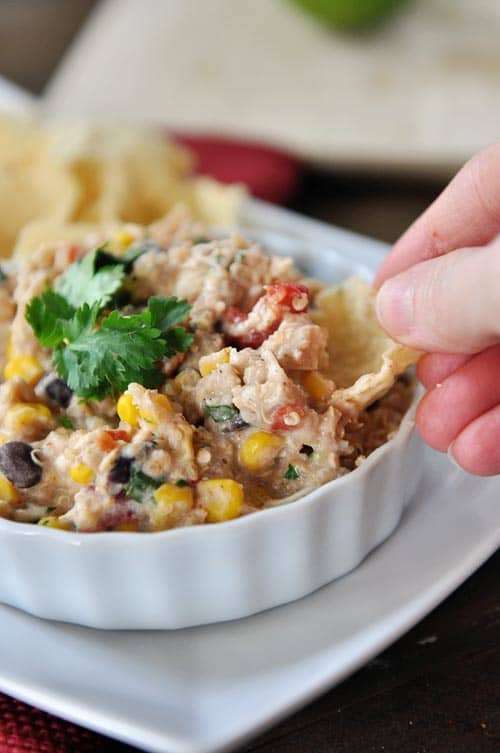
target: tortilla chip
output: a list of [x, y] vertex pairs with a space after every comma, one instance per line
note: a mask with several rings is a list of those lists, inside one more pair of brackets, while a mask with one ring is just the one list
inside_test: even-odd
[[394, 342], [380, 327], [375, 312], [375, 293], [362, 279], [353, 277], [338, 286], [325, 289], [318, 294], [311, 315], [314, 321], [328, 330], [328, 348], [330, 359], [327, 376], [335, 382], [336, 388], [331, 400], [340, 406], [363, 409], [384, 395], [394, 383], [397, 377], [418, 360], [418, 352]]
[[186, 181], [182, 195], [182, 199], [192, 212], [194, 216], [207, 224], [225, 227], [234, 225], [240, 206], [245, 195], [245, 189], [241, 185], [224, 186], [211, 178], [201, 177]]
[[117, 219], [147, 225], [163, 216], [179, 202], [185, 204], [197, 218], [210, 224], [234, 224], [237, 207], [245, 192], [238, 186], [224, 186], [208, 178], [188, 178], [192, 165], [188, 153], [180, 147], [169, 142], [161, 132], [130, 127], [88, 126], [56, 129], [53, 133], [53, 150], [58, 160], [62, 161], [81, 186], [83, 199], [72, 218], [79, 221], [106, 222]]
[[28, 123], [22, 123], [6, 118], [0, 121], [0, 256], [4, 257], [10, 255], [19, 231], [26, 223], [35, 218], [42, 217], [57, 223], [61, 223], [70, 218], [79, 199], [80, 191], [77, 181], [52, 159], [48, 138], [44, 133]]
[[115, 219], [143, 224], [148, 224], [165, 213], [178, 200], [178, 184], [184, 181], [191, 168], [190, 159], [185, 151], [169, 142], [160, 132], [125, 126], [72, 124], [52, 130], [51, 137], [54, 157], [77, 179], [82, 188], [82, 202], [76, 209], [73, 219], [78, 221], [105, 222]]
[[61, 242], [77, 243], [84, 242], [97, 246], [104, 242], [115, 232], [120, 229], [121, 224], [73, 223], [60, 223], [41, 221], [34, 221], [26, 225], [19, 234], [13, 253], [16, 258], [28, 255], [34, 252], [42, 245], [49, 245]]
[[[171, 142], [159, 131], [143, 128], [105, 125], [93, 126], [71, 123], [56, 127], [43, 128], [35, 123], [8, 118], [0, 118], [0, 257], [11, 253], [20, 230], [30, 221], [42, 221], [54, 226], [74, 222], [105, 224], [123, 222], [147, 225], [162, 217], [178, 203], [182, 201], [197, 218], [210, 224], [234, 225], [239, 204], [244, 194], [242, 187], [223, 186], [207, 178], [189, 177], [192, 166], [188, 152]], [[27, 246], [24, 239], [16, 251], [21, 254]]]

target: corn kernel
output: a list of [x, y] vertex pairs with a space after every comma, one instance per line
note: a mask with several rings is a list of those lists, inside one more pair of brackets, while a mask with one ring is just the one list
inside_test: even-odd
[[44, 405], [40, 403], [24, 403], [20, 402], [12, 405], [6, 412], [4, 420], [4, 426], [7, 431], [12, 434], [20, 433], [27, 439], [34, 439], [39, 438], [50, 430], [53, 424], [53, 417], [51, 411]]
[[150, 514], [150, 518], [152, 529], [160, 530], [172, 527], [178, 523], [193, 507], [193, 494], [190, 486], [182, 486], [180, 487], [173, 483], [163, 483], [153, 494], [156, 505]]
[[125, 251], [136, 239], [134, 235], [131, 232], [124, 228], [114, 234], [112, 241], [113, 246], [115, 247], [117, 251]]
[[72, 527], [70, 523], [61, 519], [57, 517], [43, 517], [38, 521], [38, 525], [42, 525], [46, 527], [61, 530], [71, 530]]
[[3, 444], [8, 441], [8, 437], [4, 434], [0, 432], [0, 444]]
[[94, 477], [94, 470], [89, 466], [85, 464], [78, 464], [70, 468], [70, 478], [77, 483], [85, 485], [91, 482]]
[[122, 523], [114, 528], [115, 531], [126, 532], [137, 532], [139, 531], [139, 527], [137, 523], [130, 521]]
[[167, 505], [172, 505], [178, 503], [184, 503], [189, 509], [192, 507], [193, 499], [193, 494], [190, 486], [178, 486], [173, 483], [163, 483], [154, 493], [154, 498], [158, 504]]
[[33, 386], [39, 381], [45, 371], [36, 357], [29, 355], [19, 355], [11, 358], [7, 362], [4, 369], [4, 379], [10, 380], [16, 377], [22, 378], [29, 384]]
[[[167, 396], [161, 393], [151, 393], [151, 400], [155, 408], [163, 409], [169, 413], [172, 413], [172, 406]], [[139, 407], [137, 409], [139, 417], [148, 423], [158, 425], [158, 417], [146, 411], [143, 408]]]
[[167, 396], [163, 394], [159, 393], [158, 395], [154, 396], [154, 402], [165, 409], [171, 412], [172, 412], [172, 407], [170, 402]]
[[312, 399], [319, 402], [327, 398], [331, 391], [331, 382], [323, 377], [318, 371], [309, 371], [303, 376], [302, 383], [307, 392]]
[[139, 412], [133, 401], [132, 397], [129, 393], [125, 392], [120, 397], [117, 402], [117, 413], [121, 421], [128, 423], [133, 427], [137, 427], [138, 425]]
[[234, 519], [240, 515], [243, 507], [244, 497], [243, 486], [232, 479], [223, 478], [221, 479], [210, 479], [199, 482], [197, 486], [198, 499], [207, 513], [207, 518], [208, 522], [220, 522]]
[[250, 470], [259, 470], [271, 465], [284, 443], [284, 439], [281, 436], [263, 431], [257, 431], [249, 436], [242, 444], [239, 455], [241, 463]]
[[14, 485], [2, 474], [0, 474], [0, 499], [9, 502], [15, 502], [20, 499], [20, 495], [18, 491]]
[[218, 352], [204, 356], [199, 361], [199, 371], [203, 377], [207, 376], [215, 370], [219, 365], [230, 362], [230, 348], [226, 347]]
[[176, 390], [185, 390], [193, 389], [199, 381], [199, 375], [197, 371], [191, 368], [187, 368], [179, 372], [173, 380], [174, 386]]

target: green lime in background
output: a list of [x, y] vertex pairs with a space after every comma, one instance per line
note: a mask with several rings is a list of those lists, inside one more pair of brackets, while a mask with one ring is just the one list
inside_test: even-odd
[[323, 22], [338, 28], [346, 30], [353, 30], [375, 24], [382, 20], [394, 9], [407, 0], [290, 0], [310, 13]]

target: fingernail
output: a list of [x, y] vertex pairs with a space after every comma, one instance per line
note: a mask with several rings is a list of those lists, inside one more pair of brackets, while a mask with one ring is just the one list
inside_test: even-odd
[[406, 274], [402, 274], [386, 281], [382, 286], [378, 293], [376, 300], [376, 312], [379, 320], [382, 326], [387, 332], [395, 337], [407, 334], [410, 330], [413, 322], [414, 294], [414, 290], [412, 282]]
[[463, 469], [459, 464], [455, 458], [453, 452], [453, 447], [454, 443], [452, 442], [448, 448], [447, 453], [448, 457], [455, 467], [459, 469], [459, 470], [463, 470]]

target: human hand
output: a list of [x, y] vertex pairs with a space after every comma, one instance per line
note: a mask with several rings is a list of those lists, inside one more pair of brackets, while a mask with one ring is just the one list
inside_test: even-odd
[[417, 365], [417, 373], [427, 392], [417, 408], [417, 428], [426, 442], [440, 451], [448, 451], [454, 460], [467, 471], [480, 475], [494, 475], [500, 471], [500, 142], [478, 154], [467, 163], [438, 198], [398, 241], [379, 269], [374, 283], [380, 290], [377, 297], [377, 310], [382, 327], [396, 340], [426, 352]]

